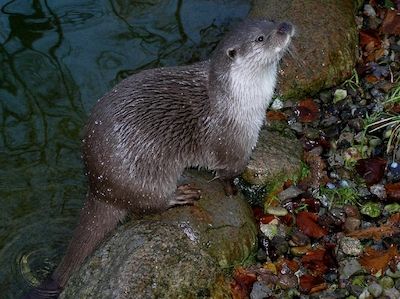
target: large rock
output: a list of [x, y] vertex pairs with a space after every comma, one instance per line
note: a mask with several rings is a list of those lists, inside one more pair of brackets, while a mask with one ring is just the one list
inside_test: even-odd
[[230, 291], [223, 275], [223, 270], [245, 260], [255, 248], [257, 231], [250, 208], [241, 196], [226, 197], [218, 181], [212, 181], [209, 175], [200, 176], [189, 173], [188, 180], [195, 183], [202, 191], [202, 198], [194, 206], [178, 207], [170, 210], [160, 215], [156, 215], [139, 220], [134, 220], [118, 228], [115, 234], [100, 247], [71, 278], [60, 298], [120, 298], [201, 298], [205, 297], [220, 298], [230, 298]]
[[294, 24], [297, 30], [297, 36], [294, 40], [294, 45], [297, 51], [296, 59], [290, 58], [288, 54], [281, 65], [279, 92], [286, 98], [298, 98], [307, 94], [313, 94], [324, 88], [328, 88], [340, 84], [350, 76], [355, 65], [357, 55], [358, 35], [355, 20], [355, 13], [360, 1], [344, 0], [256, 0], [250, 13], [250, 17], [265, 17], [277, 20], [289, 20]]
[[264, 186], [279, 187], [288, 179], [295, 181], [299, 178], [301, 171], [302, 146], [297, 138], [289, 138], [284, 136], [277, 132], [274, 132], [263, 129], [260, 134], [256, 148], [252, 154], [251, 159], [246, 168], [242, 176], [249, 184], [253, 185]]

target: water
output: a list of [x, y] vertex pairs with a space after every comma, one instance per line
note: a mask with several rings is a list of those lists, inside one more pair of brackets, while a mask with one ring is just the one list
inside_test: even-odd
[[116, 83], [136, 70], [158, 66], [186, 64], [206, 57], [219, 39], [223, 31], [233, 20], [245, 17], [250, 9], [249, 1], [241, 0], [222, 1], [190, 0], [185, 1], [81, 0], [46, 1], [42, 0], [20, 0], [8, 1], [0, 0], [0, 206], [0, 298], [17, 298], [31, 285], [35, 285], [54, 269], [66, 248], [85, 196], [86, 188], [80, 156], [80, 133], [89, 112], [96, 100]]

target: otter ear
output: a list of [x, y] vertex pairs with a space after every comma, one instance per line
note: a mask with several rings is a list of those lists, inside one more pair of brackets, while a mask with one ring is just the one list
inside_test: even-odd
[[233, 60], [236, 57], [237, 51], [235, 48], [228, 48], [226, 52], [227, 56], [231, 59]]

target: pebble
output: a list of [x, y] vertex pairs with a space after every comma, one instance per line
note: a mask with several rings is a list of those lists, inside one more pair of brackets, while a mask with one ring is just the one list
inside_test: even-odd
[[347, 216], [348, 217], [353, 217], [359, 219], [360, 219], [360, 214], [358, 209], [357, 206], [348, 204], [347, 204], [343, 206], [343, 209]]
[[368, 286], [368, 290], [371, 295], [375, 298], [379, 297], [383, 292], [383, 290], [382, 286], [375, 282], [373, 282]]
[[311, 246], [309, 245], [305, 246], [293, 247], [291, 247], [290, 251], [292, 255], [297, 256], [301, 256], [307, 253], [311, 248]]
[[371, 295], [367, 288], [366, 287], [360, 295], [359, 295], [358, 299], [371, 299], [370, 295], [371, 297]]
[[384, 295], [385, 296], [386, 296], [391, 299], [399, 299], [400, 297], [400, 293], [397, 289], [393, 288], [389, 289], [385, 289], [383, 293]]
[[281, 275], [278, 275], [278, 284], [281, 288], [286, 290], [296, 288], [298, 287], [298, 280], [297, 276], [293, 274], [289, 274], [283, 275], [279, 274]]
[[376, 13], [374, 8], [369, 4], [365, 4], [364, 7], [364, 14], [370, 17], [376, 17]]
[[359, 256], [361, 255], [363, 251], [363, 247], [359, 239], [348, 237], [344, 237], [340, 239], [340, 247], [344, 254], [345, 253], [346, 255], [355, 256]]
[[368, 202], [364, 204], [363, 205], [360, 210], [360, 213], [364, 215], [366, 215], [370, 217], [375, 218], [379, 217], [381, 214], [381, 206], [379, 203], [373, 202]]
[[285, 208], [277, 206], [275, 207], [268, 207], [266, 211], [269, 214], [277, 216], [284, 216], [288, 214], [288, 212]]
[[285, 201], [285, 200], [294, 198], [303, 193], [305, 192], [297, 187], [298, 186], [292, 185], [278, 194], [278, 198], [279, 198], [281, 202]]
[[337, 102], [341, 101], [347, 97], [347, 90], [343, 89], [336, 89], [334, 93], [334, 96], [333, 103], [337, 103]]
[[361, 220], [353, 217], [347, 217], [344, 224], [344, 231], [347, 232], [352, 232], [359, 229], [360, 228]]
[[385, 188], [383, 184], [376, 184], [371, 186], [370, 187], [370, 192], [375, 195], [380, 199], [385, 199], [387, 197]]
[[387, 269], [385, 273], [388, 276], [392, 278], [396, 278], [394, 279], [400, 278], [400, 270], [395, 271], [397, 272], [392, 272], [392, 270], [391, 269]]
[[273, 237], [277, 235], [278, 231], [278, 224], [276, 223], [272, 223], [273, 221], [269, 222], [271, 223], [265, 224], [260, 224], [260, 229], [263, 234], [269, 239], [272, 240]]
[[273, 295], [273, 293], [271, 289], [265, 284], [261, 282], [257, 281], [253, 284], [252, 289], [252, 290], [250, 294], [250, 299], [260, 299], [267, 298]]
[[357, 259], [353, 258], [348, 258], [348, 259], [341, 261], [340, 264], [339, 272], [340, 274], [340, 279], [349, 279], [352, 275], [363, 272], [362, 266], [360, 264]]
[[310, 244], [310, 238], [302, 232], [298, 230], [297, 230], [292, 234], [290, 242], [288, 243], [292, 246], [304, 246]]
[[380, 279], [379, 283], [383, 288], [384, 289], [388, 289], [393, 288], [394, 284], [394, 280], [390, 277], [389, 276], [385, 276]]
[[388, 214], [392, 214], [399, 213], [400, 211], [400, 204], [398, 203], [391, 203], [393, 204], [389, 204], [384, 207], [384, 212]]

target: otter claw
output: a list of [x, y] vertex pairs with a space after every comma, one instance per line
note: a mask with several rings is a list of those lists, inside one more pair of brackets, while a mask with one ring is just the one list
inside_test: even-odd
[[201, 191], [193, 186], [189, 184], [185, 184], [185, 185], [178, 186], [176, 191], [176, 195], [174, 199], [171, 199], [169, 203], [172, 208], [172, 206], [181, 205], [189, 205], [194, 204], [194, 202], [200, 199], [201, 195]]

